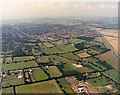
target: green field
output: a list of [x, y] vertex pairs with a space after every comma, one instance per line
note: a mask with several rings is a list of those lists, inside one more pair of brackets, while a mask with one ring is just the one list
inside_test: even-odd
[[40, 68], [40, 69], [33, 70], [33, 73], [32, 80], [38, 81], [48, 79], [48, 77], [44, 71]]
[[59, 40], [59, 41], [50, 42], [56, 45], [57, 46], [62, 46], [66, 44], [66, 42], [62, 41]]
[[54, 45], [48, 42], [44, 42], [43, 44], [47, 47], [54, 47]]
[[81, 73], [90, 72], [94, 71], [94, 70], [86, 67], [82, 67], [80, 68], [76, 68], [76, 72], [77, 71]]
[[79, 60], [79, 58], [75, 55], [72, 53], [68, 53], [60, 55], [66, 58], [68, 58], [74, 60]]
[[44, 63], [49, 62], [48, 56], [41, 56], [43, 57], [38, 57], [37, 60], [37, 62], [41, 63], [42, 62], [46, 62]]
[[59, 46], [58, 48], [65, 52], [71, 52], [77, 50], [79, 50], [73, 46], [75, 45], [69, 44], [69, 45]]
[[6, 57], [5, 59], [5, 63], [8, 63], [6, 62], [11, 63], [12, 63], [12, 57]]
[[67, 93], [71, 93], [71, 94], [75, 92], [72, 90], [72, 87], [70, 83], [64, 78], [59, 78], [61, 79], [56, 79], [61, 83], [59, 83], [62, 87], [63, 85], [63, 87], [66, 92]]
[[11, 95], [14, 95], [13, 88], [14, 87], [8, 87], [10, 88], [6, 88], [2, 89], [2, 94], [4, 95], [4, 93], [7, 95], [9, 94], [7, 93], [11, 93]]
[[58, 68], [55, 66], [50, 66], [47, 71], [50, 75], [50, 77], [58, 77], [62, 75]]
[[69, 44], [70, 43], [74, 43], [74, 44], [82, 42], [85, 42], [87, 40], [77, 39], [68, 39]]
[[49, 81], [37, 83], [26, 85], [16, 87], [16, 93], [63, 93], [58, 85], [55, 80], [51, 80]]
[[60, 62], [71, 63], [75, 61], [73, 61], [59, 56], [54, 55], [50, 55], [49, 58], [54, 62], [58, 62], [62, 61]]
[[95, 87], [100, 86], [104, 86], [114, 83], [113, 81], [112, 83], [112, 81], [108, 79], [103, 76], [99, 76], [99, 77], [91, 79], [86, 80], [90, 83]]
[[[15, 76], [17, 75], [7, 75], [5, 80], [4, 78], [2, 84], [3, 87], [7, 86], [20, 84], [24, 84], [24, 79], [23, 78], [19, 79]], [[15, 79], [15, 77], [16, 77], [16, 78]]]
[[25, 56], [21, 57], [15, 57], [14, 56], [13, 61], [19, 61], [17, 62], [22, 61], [23, 61], [35, 59], [33, 56]]
[[53, 48], [45, 49], [42, 51], [48, 54], [59, 53], [63, 53], [63, 51], [59, 50], [59, 49], [55, 47]]
[[118, 80], [119, 77], [118, 76], [119, 74], [116, 70], [113, 69], [105, 71], [105, 73], [109, 75], [116, 80]]
[[7, 70], [20, 69], [31, 67], [33, 67], [38, 66], [36, 62], [34, 61], [29, 61], [27, 62], [21, 62], [9, 64], [3, 64], [3, 69], [4, 71]]

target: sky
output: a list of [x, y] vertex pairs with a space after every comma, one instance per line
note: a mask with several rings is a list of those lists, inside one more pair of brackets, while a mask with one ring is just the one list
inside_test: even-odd
[[[34, 2], [31, 0], [15, 0], [17, 1], [11, 0], [4, 0], [0, 2], [0, 10], [1, 8], [0, 15], [0, 19], [6, 20], [9, 19], [19, 19], [36, 18], [42, 18], [47, 17], [51, 18], [62, 17], [117, 17], [118, 15], [118, 0], [109, 0], [112, 2], [108, 2], [108, 0], [101, 0], [89, 0], [89, 3], [88, 0], [77, 0], [73, 2], [73, 0], [69, 0], [69, 3], [68, 0], [59, 0], [59, 2], [55, 1], [57, 0], [52, 0], [48, 2], [48, 0], [44, 0], [44, 3], [43, 0], [34, 0]], [[100, 1], [102, 2], [99, 2]]]

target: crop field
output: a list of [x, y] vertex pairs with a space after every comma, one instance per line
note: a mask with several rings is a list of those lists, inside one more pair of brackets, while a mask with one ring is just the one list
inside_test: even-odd
[[38, 66], [36, 62], [34, 61], [29, 61], [27, 62], [21, 62], [9, 64], [3, 64], [3, 69], [4, 71], [7, 70], [20, 69], [31, 67], [33, 67]]
[[86, 51], [89, 53], [87, 54], [94, 55], [99, 54], [101, 53], [95, 50], [90, 49]]
[[51, 80], [49, 81], [38, 83], [31, 84], [27, 85], [23, 85], [23, 86], [16, 87], [16, 93], [63, 93], [59, 86], [58, 85], [55, 80]]
[[64, 78], [59, 78], [61, 79], [56, 79], [61, 83], [59, 83], [62, 87], [63, 85], [64, 90], [68, 93], [74, 93], [73, 89], [72, 91], [72, 86], [71, 86], [69, 82], [68, 84], [68, 81]]
[[75, 39], [68, 39], [69, 44], [70, 43], [75, 43], [73, 44], [84, 42], [87, 40]]
[[13, 61], [17, 61], [17, 62], [21, 61], [25, 61], [35, 59], [33, 56], [25, 56], [21, 57], [15, 57], [14, 56]]
[[60, 55], [66, 58], [68, 58], [74, 60], [79, 60], [79, 58], [75, 55], [72, 53], [68, 53]]
[[71, 52], [79, 49], [76, 48], [71, 44], [68, 45], [61, 46], [57, 47], [65, 52]]
[[54, 55], [50, 55], [49, 58], [54, 62], [60, 62], [71, 63], [75, 61], [73, 61], [59, 56]]
[[13, 89], [13, 87], [9, 87], [11, 88], [6, 88], [2, 89], [2, 93], [3, 95], [6, 94], [7, 95], [9, 93], [14, 94]]
[[110, 70], [105, 71], [105, 73], [109, 75], [116, 80], [118, 80], [118, 76], [119, 74], [116, 70], [112, 69]]
[[6, 57], [5, 59], [5, 63], [12, 63], [12, 57]]
[[87, 59], [87, 60], [91, 62], [95, 65], [103, 69], [104, 70], [107, 68], [98, 63], [98, 60], [94, 58], [90, 57]]
[[99, 77], [91, 79], [86, 80], [93, 85], [95, 87], [99, 86], [103, 86], [108, 85], [114, 83], [112, 81], [103, 76], [99, 76]]
[[66, 42], [62, 41], [59, 40], [59, 41], [50, 42], [56, 45], [57, 46], [62, 46], [66, 44]]
[[76, 54], [78, 55], [78, 56], [82, 58], [86, 57], [90, 57], [90, 55], [85, 52], [83, 53]]
[[118, 58], [114, 55], [112, 51], [109, 51], [105, 53], [98, 56], [98, 58], [99, 58], [103, 61], [105, 61], [109, 64], [114, 68], [117, 70], [118, 70]]
[[53, 47], [54, 45], [48, 42], [44, 42], [43, 44], [47, 47]]
[[33, 80], [38, 81], [48, 79], [48, 77], [44, 71], [40, 68], [40, 69], [33, 70], [33, 76], [31, 76], [32, 78], [32, 82]]
[[86, 73], [84, 72], [88, 73], [86, 72], [91, 72], [95, 70], [85, 67], [80, 67], [82, 68], [76, 68], [76, 72], [77, 71], [81, 73]]
[[43, 50], [43, 51], [48, 54], [58, 53], [62, 53], [64, 52], [55, 47], [52, 48], [46, 49]]
[[[12, 76], [8, 75], [7, 74], [6, 79], [3, 79], [2, 85], [3, 87], [7, 86], [20, 84], [24, 84], [24, 79], [23, 78], [19, 79], [15, 76], [17, 75], [10, 75]], [[15, 77], [16, 77], [16, 78], [15, 79]]]
[[58, 68], [55, 66], [50, 66], [47, 71], [50, 75], [50, 77], [58, 77], [62, 75]]
[[37, 58], [37, 62], [41, 63], [39, 62], [46, 62], [44, 63], [49, 62], [48, 56], [41, 56], [43, 57], [39, 57]]
[[69, 71], [73, 71], [75, 69], [73, 65], [71, 64], [65, 64], [63, 70], [64, 72]]

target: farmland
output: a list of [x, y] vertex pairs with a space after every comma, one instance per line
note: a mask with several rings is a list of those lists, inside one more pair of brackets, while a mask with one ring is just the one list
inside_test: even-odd
[[[112, 93], [118, 92], [119, 88], [118, 75], [118, 59], [104, 41], [103, 36], [96, 31], [105, 32], [104, 36], [109, 43], [111, 42], [114, 43], [115, 37], [119, 37], [115, 34], [117, 33], [113, 24], [114, 29], [106, 29], [111, 27], [107, 21], [104, 22], [105, 19], [103, 19], [98, 23], [99, 19], [93, 20], [93, 23], [86, 18], [85, 24], [82, 18], [73, 18], [75, 19], [67, 18], [61, 18], [64, 20], [57, 18], [55, 19], [46, 20], [45, 23], [43, 20], [37, 21], [40, 23], [29, 23], [31, 24], [26, 23], [14, 24], [10, 24], [3, 25], [3, 45], [2, 50], [0, 53], [0, 58], [1, 62], [0, 67], [2, 64], [1, 75], [3, 92], [14, 93], [15, 95], [21, 93], [21, 94], [26, 93], [62, 93], [66, 95], [71, 93], [76, 94], [81, 94], [103, 93], [109, 93], [114, 92]], [[113, 34], [113, 36], [108, 36], [109, 34]], [[100, 26], [102, 28], [96, 28]], [[111, 30], [110, 33], [107, 32]], [[69, 25], [65, 25], [68, 23]], [[113, 38], [114, 35], [114, 40]]]
[[31, 76], [32, 78], [32, 82], [33, 80], [38, 81], [48, 79], [48, 77], [45, 72], [41, 69], [35, 69], [37, 70], [33, 70], [33, 75]]
[[20, 69], [31, 67], [33, 67], [38, 66], [36, 62], [32, 61], [27, 61], [29, 62], [21, 62], [9, 64], [3, 64], [3, 69], [4, 71], [7, 70]]
[[[28, 85], [20, 86], [16, 88], [16, 93], [63, 93], [57, 84], [55, 80], [51, 80], [49, 81], [38, 83]], [[38, 90], [38, 88], [39, 88], [39, 89]]]
[[47, 71], [50, 75], [50, 77], [58, 77], [62, 75], [58, 68], [54, 66], [50, 66]]
[[50, 42], [44, 42], [46, 43], [42, 43], [47, 47], [53, 47], [55, 45], [48, 43]]

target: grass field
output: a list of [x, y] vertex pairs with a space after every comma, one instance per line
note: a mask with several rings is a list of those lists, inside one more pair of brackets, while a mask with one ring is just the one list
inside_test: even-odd
[[103, 76], [99, 76], [99, 77], [87, 80], [88, 82], [92, 84], [92, 85], [96, 87], [99, 86], [103, 86], [113, 83], [112, 81], [108, 79]]
[[54, 62], [58, 62], [62, 61], [60, 62], [71, 63], [75, 61], [69, 60], [68, 59], [58, 56], [54, 55], [50, 55], [49, 58]]
[[24, 84], [24, 79], [22, 78], [20, 79], [16, 78], [15, 79], [16, 75], [10, 75], [12, 76], [8, 75], [7, 75], [6, 79], [3, 79], [2, 84], [3, 87], [7, 86], [20, 84]]
[[11, 63], [12, 63], [12, 58], [10, 57], [6, 57], [5, 59], [5, 63], [8, 63], [6, 62]]
[[109, 75], [116, 80], [118, 80], [118, 75], [119, 75], [117, 71], [113, 69], [110, 70], [105, 71], [105, 73]]
[[54, 45], [48, 42], [44, 42], [43, 44], [47, 47], [53, 47]]
[[79, 60], [79, 58], [75, 55], [72, 53], [68, 53], [60, 55], [66, 58], [68, 58], [74, 60]]
[[4, 95], [4, 93], [7, 95], [9, 94], [7, 93], [11, 93], [13, 95], [14, 91], [13, 93], [13, 87], [9, 87], [11, 88], [6, 88], [2, 89], [2, 94]]
[[77, 50], [79, 50], [73, 46], [75, 45], [70, 44], [69, 45], [59, 46], [58, 48], [64, 51], [65, 52], [71, 52]]
[[72, 86], [71, 86], [69, 82], [68, 84], [68, 81], [64, 78], [59, 78], [61, 79], [56, 79], [61, 83], [59, 83], [62, 87], [63, 85], [63, 87], [66, 92], [67, 93], [71, 93], [71, 94], [75, 92], [72, 90]]
[[35, 59], [33, 56], [25, 56], [21, 57], [15, 57], [14, 56], [13, 61], [19, 61], [17, 62], [22, 61], [23, 61]]
[[95, 71], [91, 69], [86, 67], [81, 67], [83, 68], [76, 68], [77, 71], [81, 73], [90, 72]]
[[33, 76], [32, 76], [35, 81], [38, 81], [48, 79], [48, 77], [44, 71], [40, 68], [40, 69], [33, 70]]
[[107, 68], [98, 63], [98, 60], [92, 57], [89, 57], [87, 60], [91, 62], [95, 65], [103, 69], [103, 70], [107, 69]]
[[43, 57], [38, 57], [37, 60], [37, 62], [40, 62], [38, 63], [43, 62], [49, 62], [48, 56], [41, 56]]
[[74, 43], [74, 44], [82, 42], [85, 42], [87, 40], [77, 39], [68, 39], [69, 44], [70, 43]]
[[21, 62], [9, 64], [3, 64], [3, 69], [4, 71], [7, 70], [20, 69], [26, 68], [29, 67], [33, 67], [38, 66], [36, 62], [34, 61], [30, 61], [26, 62]]
[[78, 55], [78, 56], [82, 58], [86, 57], [90, 57], [90, 55], [85, 52], [83, 53], [76, 54]]
[[74, 66], [71, 64], [65, 64], [63, 70], [64, 72], [69, 71], [73, 71], [74, 70]]
[[57, 46], [62, 46], [66, 44], [66, 42], [62, 41], [59, 40], [59, 41], [50, 42], [56, 45]]
[[16, 87], [16, 93], [63, 93], [58, 85], [55, 80], [51, 80], [49, 81], [43, 82], [26, 85], [24, 85], [22, 86]]
[[58, 68], [55, 66], [50, 66], [47, 71], [50, 75], [50, 77], [58, 77], [62, 75]]
[[55, 47], [52, 48], [46, 49], [43, 50], [43, 51], [48, 54], [58, 53], [62, 53], [64, 52]]
[[103, 61], [105, 61], [109, 64], [114, 68], [117, 70], [118, 70], [118, 58], [114, 55], [112, 51], [108, 51], [108, 52], [102, 54], [97, 57], [99, 58]]

